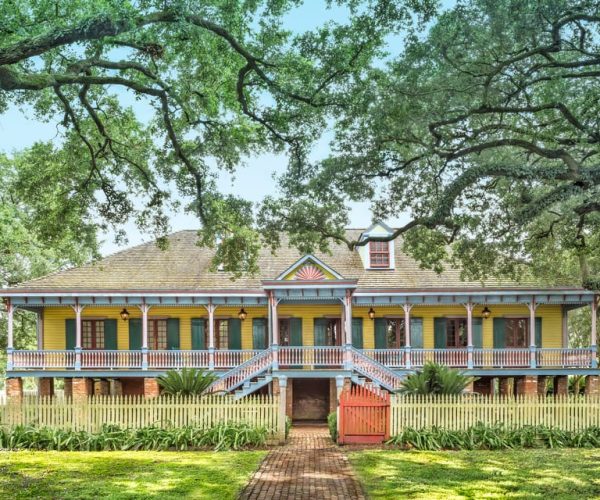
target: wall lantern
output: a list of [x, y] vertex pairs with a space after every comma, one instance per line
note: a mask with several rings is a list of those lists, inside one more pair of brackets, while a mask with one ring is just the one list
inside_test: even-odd
[[491, 313], [490, 309], [486, 306], [485, 306], [482, 312], [482, 315], [484, 319], [488, 319], [489, 318]]
[[247, 315], [247, 313], [244, 308], [241, 308], [239, 312], [238, 311], [238, 316], [240, 320], [244, 321], [246, 319]]
[[371, 307], [368, 312], [368, 315], [371, 320], [374, 320], [375, 316], [375, 312], [373, 308]]
[[128, 320], [130, 315], [129, 311], [125, 308], [122, 308], [124, 309], [120, 312], [120, 316], [124, 322]]

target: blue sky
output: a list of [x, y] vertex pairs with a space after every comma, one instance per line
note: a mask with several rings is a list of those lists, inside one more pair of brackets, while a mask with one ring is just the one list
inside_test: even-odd
[[[286, 156], [268, 154], [247, 158], [245, 162], [246, 166], [239, 168], [234, 177], [224, 172], [219, 179], [219, 186], [224, 192], [242, 195], [254, 202], [259, 202], [265, 195], [277, 193], [277, 185], [272, 175], [284, 172], [287, 162]], [[27, 111], [12, 107], [0, 117], [0, 151], [8, 153], [28, 147], [37, 141], [47, 141], [58, 137], [56, 125], [38, 121]], [[286, 22], [293, 31], [302, 31], [313, 28], [330, 19], [337, 20], [347, 18], [346, 9], [336, 6], [331, 9], [324, 9], [324, 3], [317, 0], [307, 0], [304, 4], [289, 14]], [[170, 213], [172, 231], [199, 228], [198, 220], [181, 210]], [[366, 227], [372, 222], [368, 204], [352, 204], [350, 222], [351, 227]], [[125, 224], [128, 234], [128, 246], [150, 240], [150, 236], [141, 234], [133, 223]], [[324, 139], [315, 145], [312, 155], [313, 159], [322, 159], [330, 153], [326, 134]], [[111, 253], [119, 249], [110, 233], [102, 235], [102, 243], [101, 250], [103, 254]], [[400, 219], [387, 221], [392, 226], [406, 221], [406, 216]], [[394, 37], [393, 42], [397, 42], [399, 38]]]

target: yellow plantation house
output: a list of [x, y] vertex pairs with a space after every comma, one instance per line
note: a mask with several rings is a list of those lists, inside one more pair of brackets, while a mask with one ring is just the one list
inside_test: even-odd
[[[123, 394], [158, 394], [156, 377], [170, 369], [193, 367], [212, 370], [220, 376], [213, 389], [236, 393], [237, 398], [256, 392], [287, 390], [288, 414], [295, 419], [321, 419], [334, 407], [336, 390], [349, 383], [396, 390], [405, 376], [429, 361], [443, 363], [479, 377], [472, 390], [482, 393], [512, 389], [520, 393], [535, 393], [545, 390], [547, 377], [554, 377], [554, 392], [565, 393], [569, 373], [587, 376], [586, 391], [598, 392], [598, 375], [595, 319], [598, 299], [592, 292], [576, 287], [551, 287], [491, 281], [485, 283], [461, 281], [458, 269], [439, 274], [419, 268], [418, 264], [402, 252], [400, 240], [384, 241], [393, 232], [386, 224], [378, 223], [365, 230], [348, 230], [349, 238], [375, 239], [353, 251], [342, 245], [333, 245], [332, 254], [302, 255], [285, 244], [274, 256], [267, 248], [260, 253], [260, 275], [233, 280], [225, 271], [209, 271], [212, 250], [198, 247], [195, 231], [183, 231], [172, 234], [165, 252], [152, 243], [125, 250], [89, 265], [52, 274], [3, 291], [9, 318], [7, 382], [8, 395], [22, 394], [22, 377], [38, 377], [40, 394], [52, 394], [55, 378], [64, 378], [66, 394], [87, 394], [95, 390]], [[12, 320], [17, 307], [38, 313], [37, 350], [14, 350]], [[568, 343], [567, 312], [579, 307], [591, 307], [594, 312], [590, 346], [572, 349]]]

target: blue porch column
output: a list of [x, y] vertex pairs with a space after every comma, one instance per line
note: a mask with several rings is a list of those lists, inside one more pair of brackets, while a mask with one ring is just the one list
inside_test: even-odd
[[474, 347], [473, 342], [473, 320], [472, 316], [474, 305], [470, 300], [465, 306], [467, 313], [467, 368], [472, 370], [473, 366], [473, 351]]
[[598, 306], [598, 302], [599, 296], [594, 295], [592, 300], [591, 309], [591, 368], [598, 368], [597, 351], [597, 324]]
[[404, 311], [404, 317], [405, 339], [405, 368], [410, 369], [412, 365], [411, 352], [411, 345], [410, 316], [410, 312], [413, 306], [407, 303], [402, 306]]
[[536, 358], [536, 354], [535, 329], [535, 315], [538, 304], [536, 302], [535, 296], [532, 296], [528, 306], [530, 314], [530, 322], [529, 326], [530, 334], [530, 368], [536, 368], [537, 364]]
[[85, 306], [80, 305], [78, 299], [76, 299], [76, 304], [72, 307], [75, 312], [76, 316], [76, 329], [75, 354], [75, 370], [81, 370], [81, 363], [82, 341], [82, 325], [81, 314]]

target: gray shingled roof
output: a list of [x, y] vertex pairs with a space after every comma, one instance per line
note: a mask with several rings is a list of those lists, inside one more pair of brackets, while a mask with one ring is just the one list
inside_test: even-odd
[[[152, 242], [136, 246], [116, 253], [91, 264], [58, 272], [22, 283], [12, 290], [96, 290], [100, 291], [139, 290], [186, 290], [261, 289], [261, 280], [274, 279], [302, 256], [296, 249], [288, 246], [284, 237], [281, 247], [275, 256], [268, 247], [261, 250], [259, 258], [260, 275], [232, 280], [229, 274], [221, 271], [212, 272], [208, 270], [213, 250], [197, 246], [197, 234], [193, 229], [174, 233], [169, 236], [168, 250], [161, 250]], [[357, 251], [352, 252], [344, 245], [332, 244], [332, 255], [318, 253], [314, 255], [347, 279], [356, 279], [358, 288], [397, 288], [410, 289], [531, 287], [532, 283], [499, 282], [491, 280], [485, 283], [461, 281], [459, 270], [450, 269], [439, 275], [432, 271], [420, 269], [415, 261], [401, 251], [401, 242], [398, 238], [395, 243], [395, 270], [365, 270]], [[348, 237], [356, 239], [363, 230], [350, 228], [347, 232]]]

